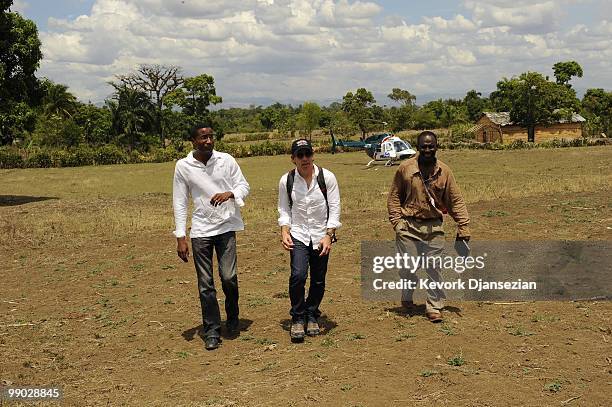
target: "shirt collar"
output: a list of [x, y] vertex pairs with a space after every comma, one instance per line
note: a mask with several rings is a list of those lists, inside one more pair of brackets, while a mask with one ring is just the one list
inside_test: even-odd
[[[194, 151], [196, 150], [193, 150], [188, 154], [187, 159], [190, 164], [197, 165], [205, 165], [205, 164], [198, 160], [194, 157]], [[213, 149], [212, 154], [208, 161], [206, 165], [207, 165], [212, 161], [216, 160], [220, 158], [219, 152]]]
[[[418, 163], [418, 155], [413, 161], [409, 163], [408, 168], [409, 173], [413, 175], [420, 172], [419, 166]], [[441, 168], [439, 165], [438, 160], [436, 160], [436, 164], [432, 173], [432, 175], [434, 174], [438, 174], [441, 172]]]

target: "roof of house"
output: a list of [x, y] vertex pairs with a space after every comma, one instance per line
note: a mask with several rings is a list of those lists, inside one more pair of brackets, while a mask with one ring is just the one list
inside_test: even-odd
[[[494, 123], [498, 125], [503, 126], [513, 125], [510, 119], [510, 112], [483, 112], [484, 117], [485, 116]], [[558, 123], [566, 123], [570, 122], [573, 123], [586, 122], [586, 119], [580, 115], [576, 113], [572, 113], [572, 117], [569, 121], [563, 117], [558, 120]]]

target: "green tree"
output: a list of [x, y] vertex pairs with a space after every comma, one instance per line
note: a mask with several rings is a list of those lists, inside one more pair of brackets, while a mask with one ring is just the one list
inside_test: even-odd
[[0, 0], [0, 144], [9, 144], [17, 137], [22, 136], [24, 132], [33, 130], [35, 123], [35, 118], [30, 109], [40, 102], [39, 84], [35, 74], [42, 56], [37, 28], [34, 22], [24, 18], [17, 13], [9, 11], [13, 0]]
[[359, 128], [362, 134], [362, 139], [365, 139], [367, 130], [367, 125], [368, 121], [372, 120], [372, 108], [376, 101], [373, 96], [372, 93], [364, 88], [359, 88], [355, 93], [349, 92], [343, 97], [342, 107], [343, 111], [347, 113], [349, 117]]
[[482, 114], [483, 111], [489, 107], [488, 99], [481, 97], [481, 93], [474, 90], [469, 90], [463, 100], [463, 104], [464, 104], [467, 111], [467, 114], [469, 121], [474, 122], [478, 120]]
[[408, 90], [403, 90], [399, 88], [393, 88], [391, 93], [387, 97], [396, 102], [400, 103], [404, 106], [415, 106], [416, 96], [412, 95]]
[[582, 111], [588, 121], [593, 133], [603, 133], [609, 136], [610, 134], [612, 118], [612, 93], [601, 88], [593, 88], [587, 90], [582, 100]]
[[318, 104], [311, 102], [305, 102], [302, 107], [300, 115], [301, 117], [300, 119], [301, 127], [306, 130], [310, 140], [312, 137], [312, 131], [319, 127], [319, 122], [321, 118], [321, 110]]
[[111, 111], [106, 107], [98, 107], [90, 103], [87, 104], [78, 104], [73, 119], [74, 121], [82, 130], [85, 142], [91, 145], [100, 145], [112, 142], [112, 118]]
[[132, 151], [141, 141], [146, 132], [154, 129], [152, 125], [155, 112], [154, 108], [148, 95], [144, 92], [125, 86], [118, 88], [114, 96], [117, 104], [112, 104], [111, 112], [115, 114], [114, 121], [114, 125], [120, 136], [120, 139], [126, 143]]
[[564, 62], [559, 62], [554, 64], [553, 69], [554, 75], [556, 79], [556, 83], [564, 86], [571, 87], [569, 81], [575, 76], [581, 78], [583, 75], [583, 71], [581, 66], [575, 61], [568, 61]]
[[169, 95], [168, 99], [171, 103], [179, 105], [183, 108], [183, 112], [193, 117], [198, 121], [206, 121], [208, 112], [208, 107], [222, 102], [222, 98], [216, 95], [216, 91], [213, 77], [206, 74], [202, 74], [194, 77], [185, 78], [182, 87], [178, 88]]
[[580, 106], [574, 90], [562, 84], [550, 82], [539, 73], [535, 72], [522, 73], [518, 78], [504, 81], [510, 100], [510, 119], [515, 123], [528, 129], [528, 141], [535, 141], [535, 126], [551, 124], [565, 114], [578, 111]]
[[151, 118], [153, 121], [153, 128], [159, 139], [161, 147], [165, 147], [165, 138], [162, 118], [164, 108], [172, 107], [167, 105], [166, 106], [167, 96], [179, 88], [184, 81], [180, 74], [180, 68], [175, 66], [153, 65], [141, 65], [135, 72], [127, 75], [118, 75], [119, 84], [110, 83], [117, 89], [120, 87], [125, 87], [142, 92], [149, 97], [153, 107], [153, 114]]
[[57, 84], [47, 79], [42, 82], [42, 86], [44, 90], [44, 95], [42, 99], [42, 110], [47, 116], [55, 115], [61, 118], [68, 118], [73, 116], [77, 108], [77, 100], [75, 96], [68, 91], [68, 86], [61, 84]]

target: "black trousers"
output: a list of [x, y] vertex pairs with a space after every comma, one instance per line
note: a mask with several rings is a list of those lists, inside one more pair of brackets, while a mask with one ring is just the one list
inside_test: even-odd
[[[292, 317], [293, 322], [315, 321], [321, 314], [319, 307], [324, 295], [325, 287], [325, 278], [327, 270], [329, 255], [319, 256], [319, 251], [313, 249], [312, 242], [307, 246], [292, 236], [294, 246], [290, 254], [291, 273], [289, 281], [289, 292], [291, 304], [290, 314]], [[305, 286], [308, 275], [309, 267], [310, 269], [310, 282], [307, 299], [305, 297]]]
[[221, 321], [220, 312], [214, 285], [213, 272], [213, 247], [217, 257], [222, 287], [225, 297], [225, 309], [228, 321], [238, 320], [239, 310], [238, 301], [239, 297], [236, 261], [236, 241], [235, 232], [231, 231], [216, 236], [195, 238], [191, 239], [194, 262], [198, 281], [199, 296], [201, 305], [203, 325], [203, 332], [206, 337], [220, 337]]

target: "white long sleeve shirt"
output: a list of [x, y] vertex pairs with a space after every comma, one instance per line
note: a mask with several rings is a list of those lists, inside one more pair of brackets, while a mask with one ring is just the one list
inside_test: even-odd
[[340, 217], [340, 196], [338, 184], [335, 175], [329, 171], [323, 168], [329, 208], [329, 218], [327, 218], [327, 209], [325, 199], [320, 189], [316, 179], [321, 169], [314, 164], [314, 174], [309, 188], [303, 178], [296, 169], [292, 193], [292, 207], [289, 206], [289, 199], [286, 187], [288, 174], [284, 174], [281, 178], [279, 184], [278, 210], [279, 214], [278, 222], [280, 226], [290, 226], [292, 236], [307, 246], [312, 242], [313, 246], [317, 246], [319, 242], [325, 235], [328, 228], [341, 228]]
[[[244, 177], [236, 160], [229, 154], [214, 150], [206, 165], [199, 161], [193, 156], [193, 151], [189, 153], [187, 157], [179, 160], [176, 164], [173, 182], [173, 203], [175, 223], [175, 229], [174, 234], [177, 238], [186, 236], [187, 215], [190, 195], [193, 201], [193, 209], [190, 236], [191, 238], [215, 236], [226, 232], [243, 230], [244, 226], [239, 208], [244, 206], [244, 200], [249, 192], [249, 185]], [[235, 197], [215, 207], [210, 204], [210, 200], [214, 194], [231, 191]]]

